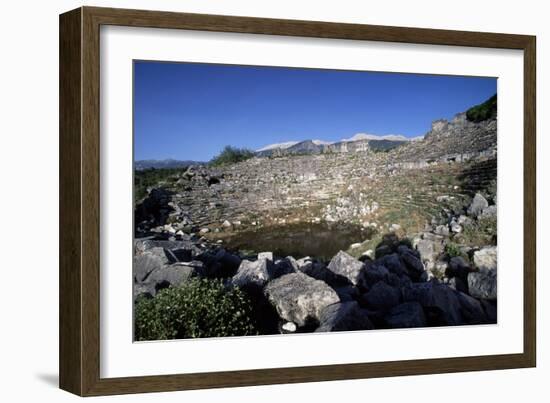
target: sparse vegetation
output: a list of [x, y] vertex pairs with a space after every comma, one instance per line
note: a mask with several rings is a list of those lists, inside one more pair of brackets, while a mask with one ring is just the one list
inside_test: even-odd
[[167, 168], [159, 169], [153, 168], [141, 170], [134, 170], [134, 197], [136, 204], [147, 195], [147, 188], [157, 186], [162, 182], [170, 181], [178, 173], [186, 170], [185, 166], [184, 168]]
[[495, 117], [497, 113], [497, 96], [496, 94], [483, 103], [475, 106], [467, 110], [466, 115], [468, 120], [474, 122], [479, 122]]
[[135, 306], [135, 339], [139, 341], [207, 337], [241, 336], [257, 334], [251, 316], [251, 303], [246, 294], [237, 288], [227, 289], [221, 280], [201, 279], [195, 278], [187, 281], [179, 287], [170, 287], [160, 291], [154, 298], [139, 298]]
[[449, 258], [460, 256], [462, 255], [461, 249], [460, 249], [459, 245], [453, 242], [450, 242], [445, 245], [445, 252]]
[[251, 158], [255, 155], [253, 151], [245, 148], [241, 148], [233, 147], [228, 145], [215, 157], [210, 161], [210, 165], [217, 166], [237, 163]]
[[496, 217], [481, 217], [475, 222], [469, 225], [465, 225], [462, 233], [458, 238], [461, 244], [469, 246], [496, 245], [497, 239], [497, 221]]

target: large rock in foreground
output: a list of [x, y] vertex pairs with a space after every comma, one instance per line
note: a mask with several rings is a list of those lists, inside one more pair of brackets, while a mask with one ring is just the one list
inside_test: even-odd
[[369, 318], [366, 310], [360, 308], [357, 302], [351, 300], [350, 302], [338, 303], [327, 306], [321, 313], [320, 321], [320, 325], [315, 332], [345, 331], [362, 330], [369, 330], [374, 328], [374, 327]]
[[339, 251], [332, 259], [327, 268], [336, 276], [343, 281], [346, 281], [355, 286], [364, 286], [365, 282], [363, 266], [363, 263], [345, 252]]
[[468, 288], [470, 295], [476, 298], [482, 298], [492, 300], [497, 300], [497, 269], [491, 270], [485, 268], [481, 268], [478, 272], [468, 274]]
[[160, 249], [160, 252], [154, 250], [135, 255], [134, 260], [133, 269], [134, 281], [139, 283], [145, 281], [152, 271], [153, 272], [155, 270], [170, 264], [170, 262], [164, 253], [162, 248], [153, 248], [156, 249]]
[[417, 302], [407, 302], [402, 304], [398, 305], [391, 309], [385, 317], [384, 320], [387, 326], [391, 328], [409, 328], [424, 327], [427, 325], [426, 320], [422, 306]]
[[300, 272], [285, 275], [268, 283], [264, 290], [266, 296], [270, 302], [276, 309], [280, 317], [286, 321], [294, 322], [300, 327], [316, 322], [320, 322], [321, 313], [325, 307], [340, 302], [339, 297], [335, 291], [322, 281], [314, 279]]
[[364, 295], [362, 299], [368, 308], [375, 310], [379, 310], [384, 311], [389, 309], [396, 305], [398, 305], [400, 301], [401, 295], [400, 291], [396, 288], [389, 285], [382, 281], [379, 281]]
[[232, 284], [242, 288], [262, 288], [271, 278], [272, 267], [273, 263], [269, 260], [264, 258], [255, 261], [243, 260], [240, 265], [236, 273], [232, 279]]
[[417, 302], [424, 308], [425, 312], [429, 314], [428, 321], [435, 325], [450, 325], [450, 326], [463, 324], [461, 312], [461, 306], [456, 291], [445, 285], [434, 282], [429, 282], [425, 283], [414, 283], [409, 287], [403, 289], [403, 298], [405, 302]]

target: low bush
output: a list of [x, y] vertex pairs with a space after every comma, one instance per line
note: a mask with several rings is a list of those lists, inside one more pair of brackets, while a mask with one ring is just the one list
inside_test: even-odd
[[226, 146], [219, 154], [210, 161], [210, 165], [216, 166], [237, 163], [251, 158], [255, 155], [253, 151], [245, 148], [239, 148], [230, 146]]
[[461, 250], [458, 244], [452, 242], [445, 244], [445, 252], [448, 256], [450, 258], [455, 257], [463, 255], [462, 254]]
[[139, 341], [187, 338], [240, 336], [257, 334], [251, 315], [251, 303], [246, 294], [237, 288], [227, 289], [220, 280], [214, 280], [193, 278], [178, 287], [170, 287], [162, 290], [153, 298], [141, 298], [136, 301], [135, 310], [135, 339]]

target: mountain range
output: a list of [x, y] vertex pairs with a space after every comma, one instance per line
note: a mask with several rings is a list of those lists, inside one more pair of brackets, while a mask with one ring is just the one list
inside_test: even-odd
[[363, 133], [359, 133], [350, 138], [335, 142], [330, 142], [317, 139], [313, 140], [291, 141], [267, 145], [261, 148], [256, 150], [256, 154], [262, 157], [295, 154], [316, 154], [326, 152], [340, 152], [344, 150], [364, 150], [367, 148], [377, 151], [384, 151], [398, 146], [406, 142], [419, 140], [423, 137], [408, 138], [402, 135], [378, 135]]
[[150, 159], [148, 160], [139, 160], [135, 161], [134, 165], [134, 169], [139, 170], [150, 169], [152, 168], [156, 169], [179, 168], [186, 167], [190, 165], [204, 164], [204, 162], [193, 161], [189, 160], [184, 160], [168, 159], [160, 160]]

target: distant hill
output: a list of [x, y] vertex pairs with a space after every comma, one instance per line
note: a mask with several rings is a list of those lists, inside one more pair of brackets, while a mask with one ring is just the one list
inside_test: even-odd
[[268, 145], [256, 150], [256, 155], [260, 157], [280, 156], [284, 155], [303, 154], [317, 154], [331, 152], [359, 151], [369, 149], [376, 151], [386, 151], [412, 140], [400, 135], [376, 135], [363, 133], [359, 133], [348, 139], [344, 139], [337, 142], [330, 142], [319, 140], [292, 141]]
[[191, 165], [199, 165], [204, 164], [204, 162], [200, 162], [188, 160], [178, 160], [172, 159], [156, 160], [150, 159], [152, 160], [138, 160], [134, 162], [134, 168], [137, 170], [141, 170], [153, 168], [157, 169], [176, 168], [180, 168], [185, 167]]

